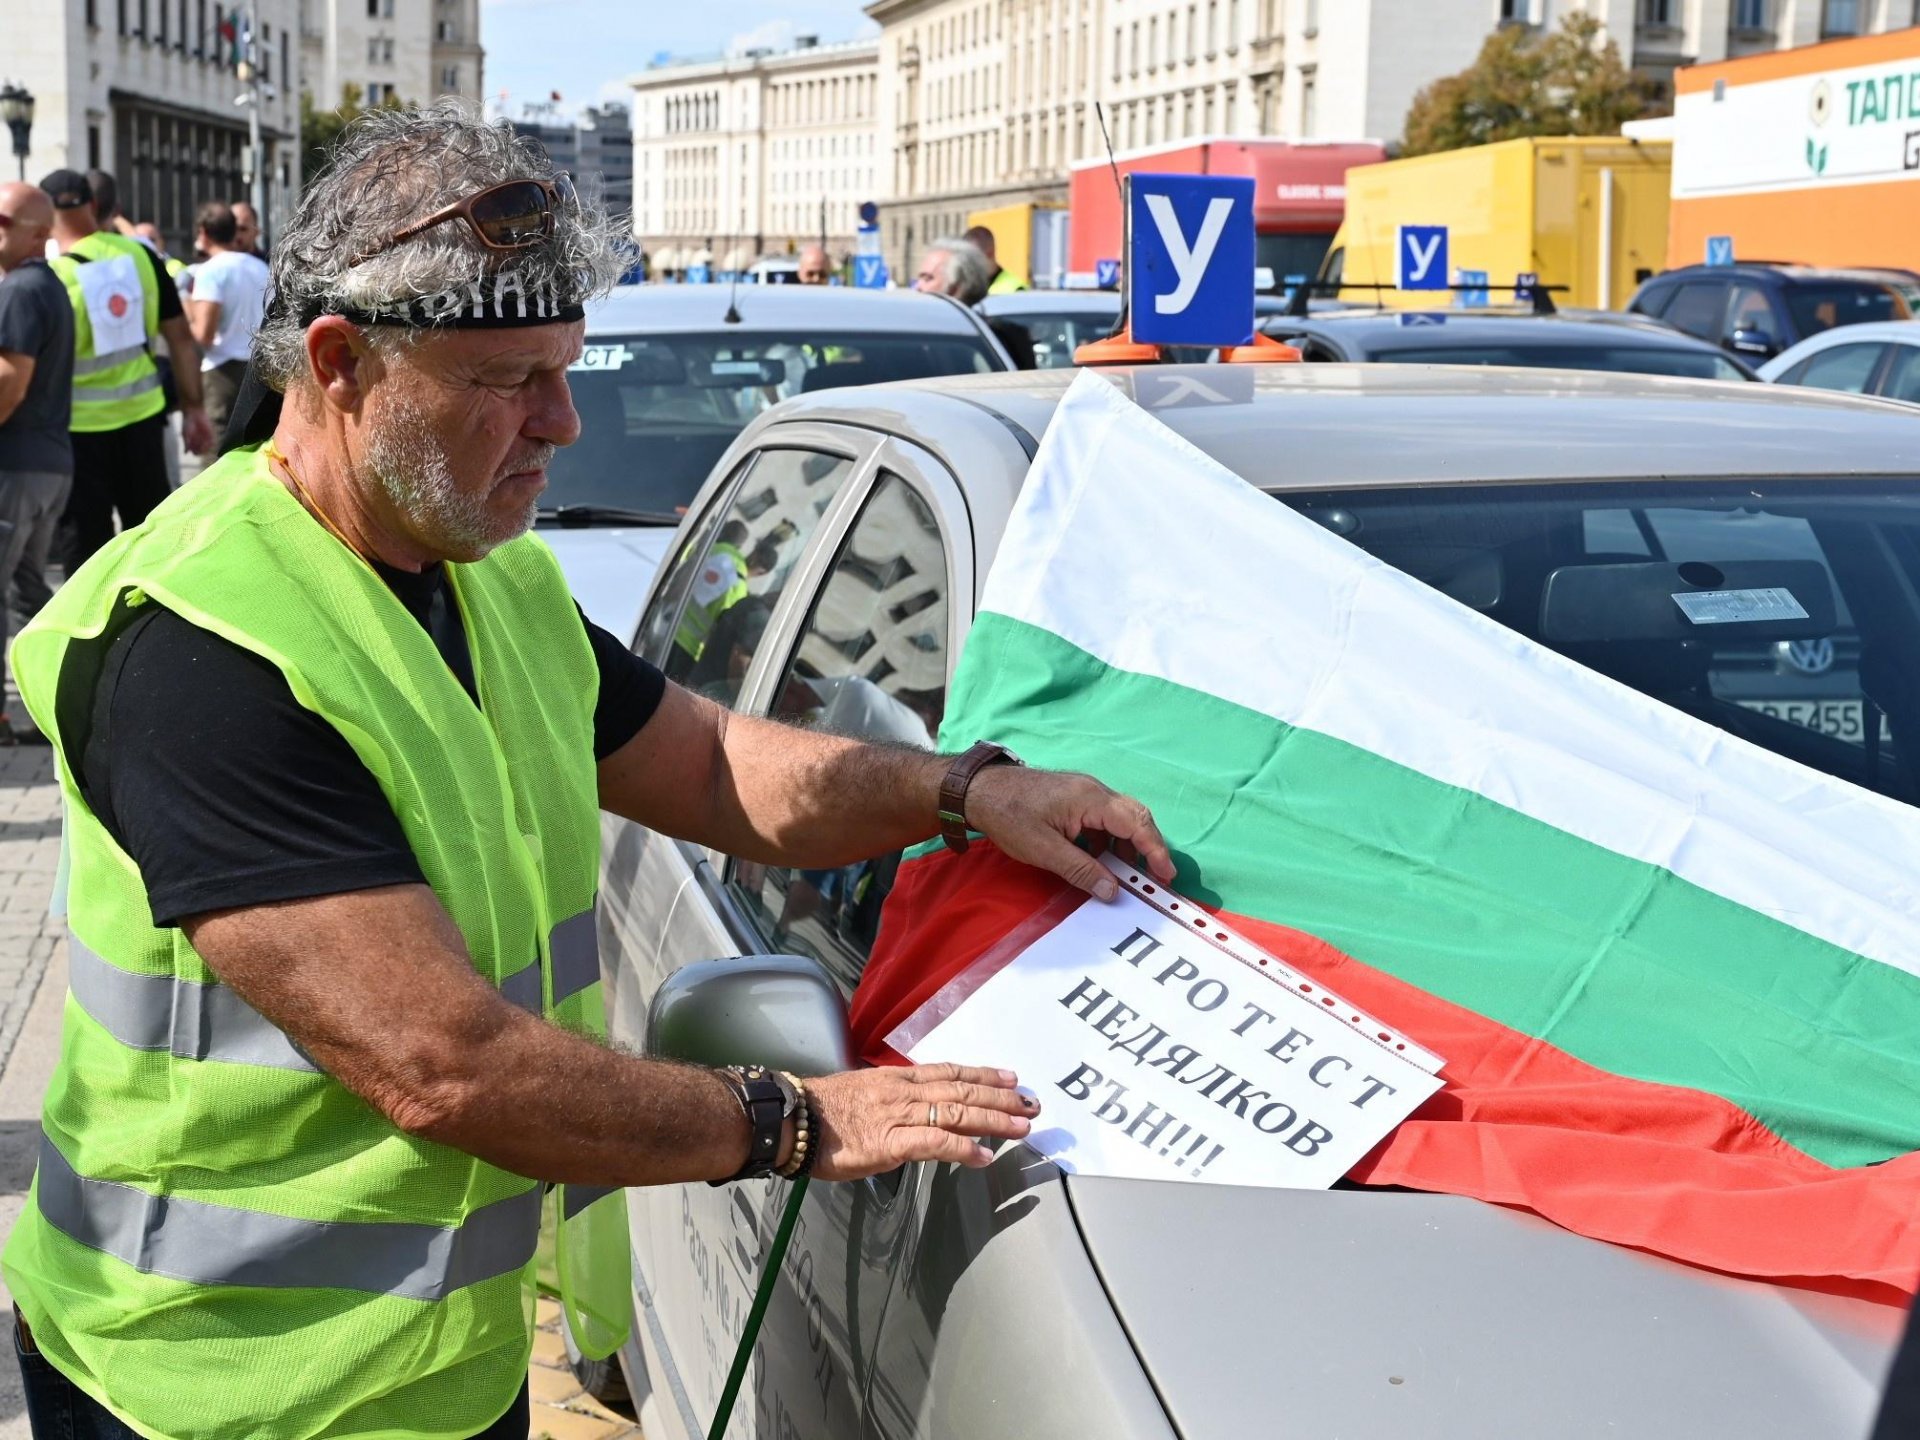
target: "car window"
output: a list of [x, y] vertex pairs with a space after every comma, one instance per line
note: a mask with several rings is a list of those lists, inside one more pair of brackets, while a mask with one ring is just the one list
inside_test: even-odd
[[1629, 305], [1629, 310], [1658, 318], [1662, 316], [1677, 290], [1675, 285], [1668, 283], [1647, 286]]
[[[904, 480], [883, 476], [823, 582], [773, 703], [772, 714], [790, 723], [891, 744], [932, 750], [946, 702], [949, 575], [941, 531], [931, 508]], [[772, 952], [811, 954], [827, 966], [850, 992], [865, 965], [900, 857], [895, 854], [832, 869], [808, 870], [736, 862], [730, 886], [763, 931]]]
[[[1753, 744], [1912, 805], [1920, 799], [1920, 549], [1920, 495], [1893, 481], [1808, 483], [1757, 480], [1286, 495], [1285, 499], [1379, 558], [1562, 654]], [[1727, 610], [1690, 613], [1672, 598], [1703, 585], [1766, 602], [1766, 612], [1733, 622]]]
[[1726, 312], [1727, 286], [1721, 281], [1692, 281], [1680, 286], [1667, 310], [1661, 316], [1664, 322], [1696, 337], [1717, 342], [1723, 334], [1723, 322]]
[[[668, 678], [720, 703], [731, 705], [762, 641], [789, 574], [855, 464], [844, 457], [801, 449], [770, 449], [759, 453], [728, 507], [715, 518], [693, 552], [700, 557], [680, 573], [684, 552], [659, 596], [663, 616], [669, 590], [678, 584], [680, 593], [662, 666]], [[666, 622], [661, 616], [653, 616], [654, 629]]]
[[1801, 281], [1789, 286], [1784, 299], [1801, 339], [1837, 326], [1905, 318], [1905, 306], [1887, 286], [1864, 282], [1831, 281]]
[[1752, 284], [1740, 284], [1733, 287], [1732, 296], [1725, 328], [1725, 335], [1728, 339], [1740, 331], [1759, 332], [1778, 342], [1781, 328], [1768, 295], [1762, 288]]
[[554, 455], [542, 507], [546, 512], [568, 505], [593, 505], [674, 514], [689, 503], [733, 439], [761, 412], [791, 395], [841, 386], [1001, 370], [1005, 364], [979, 335], [948, 336], [835, 332], [825, 327], [809, 334], [766, 332], [654, 335], [591, 335], [567, 377], [581, 422], [580, 440]]
[[1118, 320], [1119, 307], [1117, 301], [1111, 313], [1070, 312], [1050, 313], [1019, 313], [995, 317], [1001, 323], [1017, 325], [1027, 333], [1033, 344], [1036, 369], [1071, 368], [1074, 363], [1074, 353], [1079, 345], [1103, 338], [1110, 334]]
[[1636, 373], [1698, 379], [1745, 380], [1744, 374], [1722, 355], [1704, 350], [1697, 351], [1672, 345], [1556, 345], [1517, 343], [1511, 345], [1471, 344], [1398, 348], [1380, 354], [1377, 359], [1405, 363], [1538, 367]]
[[1908, 345], [1893, 346], [1893, 361], [1878, 393], [1893, 399], [1920, 404], [1920, 347]]
[[1795, 383], [1815, 388], [1858, 393], [1864, 392], [1886, 349], [1885, 345], [1877, 343], [1855, 343], [1835, 346], [1810, 357], [1802, 366], [1795, 368], [1799, 373]]
[[717, 490], [706, 511], [687, 533], [673, 559], [665, 567], [665, 574], [655, 589], [633, 641], [633, 651], [659, 666], [665, 665], [680, 611], [696, 565], [704, 558], [713, 540], [713, 533], [727, 513], [727, 499], [741, 476], [750, 468], [755, 458], [751, 455], [737, 465], [728, 481]]

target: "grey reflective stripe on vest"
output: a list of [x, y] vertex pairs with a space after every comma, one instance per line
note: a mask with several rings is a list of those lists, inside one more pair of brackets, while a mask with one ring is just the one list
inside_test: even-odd
[[537, 1016], [543, 1014], [544, 1000], [540, 966], [536, 962], [504, 978], [499, 985], [500, 992], [509, 1002]]
[[257, 1065], [288, 1070], [317, 1071], [318, 1067], [297, 1049], [289, 1037], [229, 988], [217, 982], [199, 983], [171, 975], [135, 973], [113, 965], [69, 931], [69, 967], [72, 995], [83, 1010], [122, 1044], [145, 1051], [168, 1051], [180, 1058]]
[[145, 342], [104, 354], [76, 359], [73, 365], [73, 373], [75, 377], [96, 373], [116, 367], [148, 352]]
[[[70, 930], [68, 938], [70, 985], [76, 1003], [122, 1045], [145, 1051], [166, 1051], [182, 1059], [246, 1064], [319, 1073], [319, 1069], [283, 1031], [226, 986], [216, 981], [202, 983], [170, 975], [133, 972], [112, 965]], [[543, 1011], [541, 968], [535, 963], [505, 978], [500, 987], [504, 999], [537, 1016]]]
[[73, 392], [73, 403], [104, 403], [130, 398], [161, 388], [161, 381], [157, 371], [153, 371], [132, 382], [123, 385], [107, 388], [98, 388], [76, 382]]
[[561, 1207], [563, 1220], [570, 1220], [591, 1204], [610, 1195], [618, 1193], [619, 1187], [593, 1186], [566, 1184], [561, 1186]]
[[550, 960], [553, 977], [553, 1002], [557, 1004], [600, 981], [601, 975], [597, 942], [597, 929], [594, 909], [590, 908], [556, 924], [549, 937]]
[[522, 1269], [536, 1251], [542, 1191], [539, 1186], [481, 1208], [455, 1228], [396, 1222], [351, 1223], [304, 1220], [146, 1191], [120, 1183], [82, 1177], [43, 1131], [36, 1188], [38, 1209], [47, 1221], [79, 1244], [110, 1255], [139, 1270], [197, 1284], [274, 1288], [346, 1289], [427, 1301], [438, 1300], [459, 1289]]

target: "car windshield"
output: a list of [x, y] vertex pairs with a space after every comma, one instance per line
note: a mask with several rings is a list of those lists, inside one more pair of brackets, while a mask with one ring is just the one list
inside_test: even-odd
[[1535, 641], [1754, 744], [1909, 804], [1920, 804], [1920, 585], [1920, 495], [1909, 482], [1803, 484], [1757, 480], [1720, 483], [1425, 489], [1282, 496], [1291, 505], [1381, 559]]
[[1626, 343], [1606, 346], [1534, 344], [1493, 345], [1467, 344], [1396, 348], [1379, 354], [1376, 358], [1401, 363], [1536, 367], [1636, 373], [1698, 379], [1741, 380], [1747, 378], [1737, 365], [1718, 354], [1670, 347]]
[[1004, 323], [1014, 324], [1025, 330], [1032, 340], [1037, 369], [1070, 368], [1074, 365], [1074, 353], [1079, 345], [1105, 337], [1114, 329], [1119, 313], [1118, 300], [1110, 312], [1021, 312], [994, 317]]
[[1003, 363], [979, 337], [817, 332], [808, 334], [736, 333], [590, 336], [568, 377], [582, 426], [580, 440], [555, 454], [541, 505], [549, 514], [565, 507], [601, 507], [673, 517], [684, 509], [730, 442], [761, 412], [789, 396], [834, 387], [1002, 369]]
[[1802, 338], [1838, 326], [1905, 318], [1905, 306], [1887, 286], [1867, 282], [1825, 281], [1821, 282], [1800, 282], [1785, 288], [1786, 303]]

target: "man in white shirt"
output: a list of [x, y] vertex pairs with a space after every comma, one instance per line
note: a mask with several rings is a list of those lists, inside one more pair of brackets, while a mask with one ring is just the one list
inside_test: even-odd
[[262, 319], [269, 274], [267, 264], [237, 244], [237, 224], [232, 208], [221, 202], [208, 202], [197, 213], [196, 243], [210, 258], [193, 268], [194, 279], [186, 306], [193, 335], [202, 350], [202, 376], [208, 414], [218, 435], [223, 432], [243, 378], [254, 334]]

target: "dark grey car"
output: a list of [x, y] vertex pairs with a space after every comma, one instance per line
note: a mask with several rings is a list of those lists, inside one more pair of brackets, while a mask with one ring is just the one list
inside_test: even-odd
[[[1865, 1432], [1903, 1315], [1896, 1308], [1804, 1286], [1736, 1279], [1576, 1236], [1528, 1213], [1449, 1196], [1343, 1186], [1321, 1193], [1067, 1177], [1015, 1145], [984, 1172], [921, 1164], [869, 1182], [811, 1189], [732, 1433], [776, 1437], [1128, 1437], [1484, 1440], [1488, 1437], [1849, 1437]], [[1594, 644], [1578, 658], [1736, 735], [1911, 805], [1920, 802], [1920, 693], [1897, 679], [1920, 668], [1920, 457], [1909, 414], [1829, 395], [1608, 374], [1332, 364], [1121, 369], [1108, 377], [1201, 450], [1338, 533], [1518, 631], [1536, 625], [1545, 566], [1588, 559], [1819, 559], [1844, 597], [1874, 579], [1877, 604], [1853, 606], [1844, 681], [1771, 663], [1765, 651]], [[1012, 503], [1069, 375], [1042, 371], [804, 395], [760, 417], [731, 448], [697, 499], [648, 600], [637, 647], [679, 679], [740, 710], [927, 745]], [[774, 953], [811, 955], [849, 992], [866, 962], [897, 856], [832, 874], [759, 866], [608, 818], [600, 926], [614, 1037], [638, 1044], [651, 997], [668, 975], [700, 959]], [[763, 1183], [630, 1191], [637, 1336], [622, 1358], [651, 1440], [700, 1436], [709, 1420], [786, 1187]], [[784, 555], [724, 656], [696, 662], [673, 638], [689, 577], [728, 518], [786, 536]], [[1861, 707], [1862, 727], [1821, 725], [1817, 707], [1835, 698]], [[1762, 664], [1779, 711], [1752, 703], [1750, 667]], [[1891, 680], [1856, 662], [1861, 645], [1880, 658]]]

